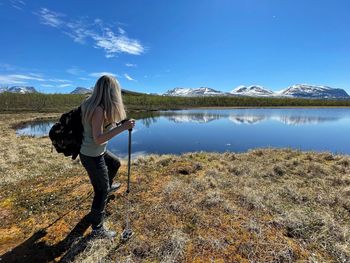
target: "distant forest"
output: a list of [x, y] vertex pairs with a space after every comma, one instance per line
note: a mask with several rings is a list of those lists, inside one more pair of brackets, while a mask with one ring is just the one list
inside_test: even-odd
[[[245, 97], [226, 97], [221, 96], [205, 97], [177, 97], [141, 94], [135, 93], [127, 93], [123, 95], [124, 103], [128, 111], [140, 111], [182, 109], [201, 107], [343, 107], [350, 107], [350, 100], [311, 99], [287, 98], [267, 98]], [[62, 112], [67, 111], [74, 107], [78, 106], [88, 95], [58, 94], [46, 94], [38, 93], [20, 94], [5, 92], [0, 94], [0, 109], [1, 113], [12, 112]]]

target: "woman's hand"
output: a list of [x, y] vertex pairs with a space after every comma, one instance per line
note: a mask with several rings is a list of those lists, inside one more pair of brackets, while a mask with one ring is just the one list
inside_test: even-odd
[[134, 119], [130, 119], [126, 121], [122, 124], [123, 129], [126, 130], [130, 130], [134, 128], [135, 124], [135, 120]]

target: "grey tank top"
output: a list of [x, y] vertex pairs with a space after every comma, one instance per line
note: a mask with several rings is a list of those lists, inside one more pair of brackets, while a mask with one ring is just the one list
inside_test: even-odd
[[[83, 133], [83, 138], [81, 147], [80, 152], [81, 154], [89, 156], [94, 157], [102, 155], [106, 150], [107, 144], [107, 142], [104, 143], [100, 145], [96, 144], [94, 141], [92, 133], [92, 127], [91, 123], [87, 123], [83, 121], [84, 132]], [[104, 132], [106, 131], [105, 129]]]

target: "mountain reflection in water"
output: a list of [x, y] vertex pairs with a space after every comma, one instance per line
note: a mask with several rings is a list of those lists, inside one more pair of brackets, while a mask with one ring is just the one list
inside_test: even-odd
[[[135, 158], [140, 155], [153, 153], [160, 154], [178, 154], [196, 151], [223, 152], [227, 151], [242, 152], [255, 148], [270, 147], [282, 148], [287, 147], [295, 149], [318, 151], [329, 151], [337, 153], [350, 153], [350, 148], [347, 143], [350, 132], [350, 108], [336, 108], [304, 109], [300, 108], [290, 109], [258, 109], [201, 109], [169, 111], [130, 113], [128, 117], [134, 118], [138, 121], [132, 133], [132, 151]], [[124, 132], [110, 140], [107, 148], [122, 158], [128, 155], [128, 132]], [[42, 136], [47, 135], [52, 124], [48, 123], [33, 123], [16, 131], [19, 135]]]
[[[235, 112], [235, 110], [231, 110], [231, 112], [213, 113], [205, 111], [199, 112], [195, 110], [177, 111], [163, 111], [158, 113], [158, 117], [163, 117], [170, 121], [177, 123], [184, 123], [188, 122], [201, 123], [206, 123], [225, 118], [236, 124], [255, 124], [269, 120], [281, 122], [288, 125], [313, 124], [318, 124], [318, 123], [335, 121], [339, 120], [342, 116], [334, 116], [328, 114], [324, 115], [319, 115], [319, 112], [302, 112], [299, 114], [294, 113], [287, 110], [282, 110], [276, 114], [276, 112], [271, 112], [271, 110], [261, 110], [253, 109], [243, 113], [239, 112]], [[153, 116], [151, 117], [144, 117], [140, 119], [144, 125], [148, 127], [157, 121], [157, 117]]]

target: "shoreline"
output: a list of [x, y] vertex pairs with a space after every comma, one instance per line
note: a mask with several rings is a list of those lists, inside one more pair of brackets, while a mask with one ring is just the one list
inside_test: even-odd
[[[208, 107], [184, 107], [180, 108], [158, 109], [132, 109], [126, 112], [133, 113], [157, 112], [164, 111], [171, 111], [184, 110], [207, 109], [350, 109], [350, 106], [212, 106]], [[22, 113], [31, 114], [56, 114], [59, 115], [70, 110], [65, 110], [61, 112], [53, 111], [43, 111], [45, 112], [30, 110], [9, 110], [7, 111], [0, 111], [0, 115], [9, 114], [18, 114]]]
[[[178, 109], [174, 109], [174, 111], [177, 110], [182, 110], [201, 109], [300, 109], [321, 109], [326, 108], [324, 109], [331, 108], [342, 109], [342, 108], [346, 109], [350, 109], [350, 106], [231, 106], [213, 106], [211, 107], [193, 107]], [[160, 111], [172, 111], [172, 109], [168, 110], [157, 110]]]

